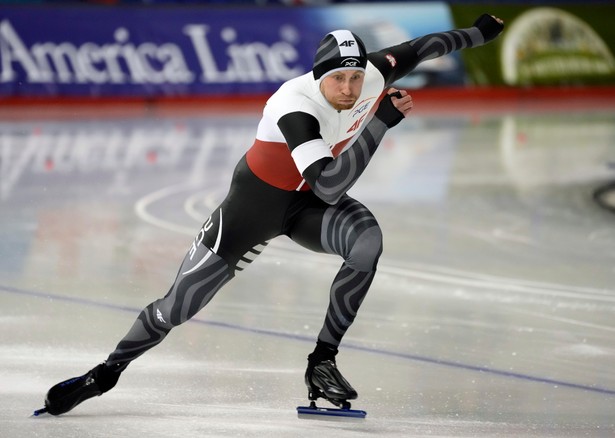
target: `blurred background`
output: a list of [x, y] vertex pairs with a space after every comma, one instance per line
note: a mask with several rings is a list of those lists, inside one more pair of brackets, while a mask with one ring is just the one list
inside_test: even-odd
[[201, 99], [214, 97], [233, 98], [240, 96], [265, 97], [286, 80], [310, 70], [316, 45], [325, 33], [337, 28], [349, 28], [361, 36], [371, 51], [437, 31], [468, 27], [485, 11], [506, 21], [506, 32], [492, 44], [426, 62], [397, 86], [413, 89], [452, 87], [475, 90], [477, 86], [538, 91], [537, 87], [558, 87], [563, 93], [573, 87], [592, 93], [591, 87], [613, 87], [615, 83], [615, 31], [610, 24], [615, 8], [611, 1], [598, 1], [419, 1], [234, 0], [123, 0], [58, 1], [54, 0], [2, 0], [0, 4], [0, 96], [5, 104], [25, 99], [67, 99], [132, 98], [154, 100], [169, 98]]
[[[533, 111], [555, 113], [564, 118], [579, 111], [589, 120], [596, 111], [611, 111], [615, 105], [615, 29], [612, 25], [615, 3], [606, 0], [514, 1], [457, 0], [453, 1], [251, 0], [98, 0], [80, 1], [38, 0], [0, 0], [0, 122], [116, 118], [252, 113], [258, 114], [269, 95], [287, 80], [310, 70], [315, 49], [323, 34], [336, 28], [349, 28], [362, 37], [369, 50], [375, 50], [433, 32], [471, 26], [480, 15], [486, 12], [504, 19], [507, 30], [491, 44], [422, 63], [395, 86], [410, 90], [415, 97], [415, 117], [463, 114], [477, 122], [482, 114]], [[615, 160], [609, 153], [594, 198], [609, 209], [612, 203], [610, 179]], [[0, 132], [5, 145], [0, 154], [0, 180], [6, 188], [10, 148], [17, 147], [12, 133], [3, 128]], [[532, 138], [515, 128], [508, 142], [515, 152]], [[553, 134], [562, 132], [535, 119], [536, 129]], [[581, 156], [567, 164], [571, 168], [586, 156], [580, 146], [568, 146]], [[516, 165], [518, 174], [526, 175], [528, 171]], [[612, 125], [604, 135], [615, 136]]]

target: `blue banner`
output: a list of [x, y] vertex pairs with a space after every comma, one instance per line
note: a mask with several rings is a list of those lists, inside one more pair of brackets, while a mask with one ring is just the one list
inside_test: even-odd
[[[433, 31], [452, 29], [450, 13], [445, 3], [430, 3], [403, 5], [393, 3], [309, 8], [284, 8], [144, 7], [140, 6], [108, 7], [65, 5], [0, 6], [0, 97], [31, 96], [69, 96], [148, 97], [171, 96], [259, 95], [272, 93], [285, 81], [309, 71], [318, 42], [327, 31], [339, 28], [350, 28], [364, 39], [369, 50], [376, 50]], [[420, 70], [406, 85], [424, 86], [435, 77], [451, 82], [463, 82], [459, 59], [451, 57]]]

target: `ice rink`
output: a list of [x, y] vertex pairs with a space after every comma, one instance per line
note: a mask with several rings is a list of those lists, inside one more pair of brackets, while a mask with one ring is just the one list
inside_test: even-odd
[[[301, 419], [294, 409], [308, 402], [302, 375], [326, 310], [329, 286], [342, 260], [308, 252], [286, 238], [275, 239], [258, 259], [226, 286], [196, 318], [172, 331], [163, 343], [130, 365], [113, 391], [86, 402], [64, 416], [29, 418], [33, 410], [42, 407], [46, 391], [57, 382], [84, 373], [108, 356], [144, 306], [165, 294], [196, 232], [225, 194], [234, 164], [251, 144], [259, 118], [257, 112], [175, 107], [142, 109], [126, 107], [5, 108], [0, 115], [0, 437], [324, 437], [615, 437], [615, 214], [595, 203], [594, 192], [615, 180], [615, 102], [507, 102], [496, 104], [453, 102], [440, 107], [418, 100], [412, 118], [389, 132], [363, 177], [350, 193], [373, 210], [384, 232], [384, 251], [374, 284], [342, 346], [337, 365], [360, 394], [352, 407], [368, 411], [366, 420]], [[612, 195], [605, 193], [602, 199], [615, 205]]]

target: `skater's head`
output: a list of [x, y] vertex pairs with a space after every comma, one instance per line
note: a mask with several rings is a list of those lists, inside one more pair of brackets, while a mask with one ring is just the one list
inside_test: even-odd
[[320, 91], [335, 110], [347, 110], [353, 108], [361, 93], [367, 61], [367, 54], [363, 42], [353, 33], [347, 30], [336, 30], [326, 35], [320, 42], [314, 61], [313, 73], [315, 80], [319, 81]]
[[367, 64], [367, 54], [364, 43], [357, 35], [348, 30], [336, 30], [329, 33], [320, 41], [314, 60], [313, 69], [313, 73], [315, 80], [319, 80], [336, 71], [355, 70], [364, 72]]

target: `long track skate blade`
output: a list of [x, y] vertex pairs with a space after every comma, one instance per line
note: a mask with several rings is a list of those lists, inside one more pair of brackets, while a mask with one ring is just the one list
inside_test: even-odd
[[305, 406], [298, 406], [297, 409], [298, 415], [299, 417], [306, 416], [320, 416], [335, 417], [358, 418], [365, 418], [367, 414], [366, 411], [360, 410], [347, 409], [335, 408], [311, 407]]
[[43, 414], [47, 413], [47, 408], [40, 408], [42, 409], [35, 410], [31, 416], [32, 417], [37, 417]]

